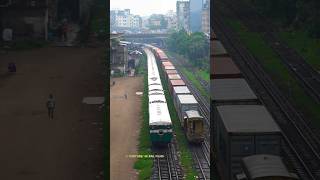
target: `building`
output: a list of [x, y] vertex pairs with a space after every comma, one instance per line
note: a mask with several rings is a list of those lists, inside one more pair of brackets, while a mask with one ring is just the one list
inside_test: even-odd
[[110, 48], [111, 46], [110, 57], [111, 75], [116, 74], [125, 74], [128, 68], [128, 49], [127, 45], [120, 42], [120, 38], [121, 34], [110, 34]]
[[4, 29], [8, 28], [12, 29], [13, 33], [13, 40], [23, 39], [28, 38], [39, 39], [43, 39], [47, 40], [49, 32], [54, 31], [58, 24], [61, 19], [66, 18], [70, 21], [78, 23], [84, 19], [88, 19], [88, 17], [93, 0], [71, 0], [67, 1], [59, 0], [2, 0], [0, 3], [0, 27], [1, 33]]
[[171, 10], [166, 14], [165, 18], [167, 22], [167, 29], [170, 30], [176, 30], [177, 28], [177, 18], [176, 13]]
[[138, 29], [142, 27], [142, 19], [140, 16], [131, 14], [130, 11], [130, 9], [127, 9], [123, 10], [111, 10], [110, 13], [110, 22], [111, 28], [121, 28], [134, 29]]
[[202, 32], [207, 33], [205, 34], [210, 34], [210, 0], [205, 0], [205, 2], [204, 2], [201, 14], [201, 28]]
[[202, 3], [203, 0], [190, 0], [190, 30], [193, 32], [197, 32], [201, 31], [201, 27], [202, 11], [203, 4]]
[[178, 0], [176, 4], [177, 22], [178, 29], [184, 29], [188, 32], [190, 32], [190, 2], [188, 1], [184, 1]]
[[242, 159], [242, 167], [243, 171], [241, 174], [237, 174], [236, 176], [236, 180], [295, 180], [299, 179], [297, 175], [288, 171], [288, 169], [282, 160], [281, 157], [272, 155], [264, 154], [259, 154], [261, 155], [256, 155], [248, 156]]

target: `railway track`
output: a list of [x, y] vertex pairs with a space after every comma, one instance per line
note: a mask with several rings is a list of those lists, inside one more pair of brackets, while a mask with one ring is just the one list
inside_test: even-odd
[[[223, 2], [234, 12], [233, 16], [241, 20], [251, 30], [260, 32], [265, 41], [277, 54], [280, 58], [284, 64], [298, 81], [301, 86], [307, 94], [308, 94], [320, 104], [320, 74], [312, 66], [308, 64], [306, 60], [301, 56], [293, 49], [289, 48], [286, 44], [280, 41], [280, 39], [275, 32], [277, 28], [263, 16], [259, 13], [252, 7], [248, 5], [246, 5], [242, 2], [237, 0], [235, 1], [229, 0]], [[222, 2], [218, 4], [223, 4]]]
[[319, 140], [308, 125], [305, 122], [303, 118], [292, 106], [266, 73], [264, 71], [258, 62], [241, 43], [233, 31], [225, 25], [220, 19], [221, 12], [216, 9], [214, 16], [214, 22], [215, 32], [224, 45], [235, 62], [237, 64], [252, 87], [275, 118], [283, 133], [283, 137], [286, 143], [287, 147], [286, 149], [288, 158], [292, 161], [301, 179], [311, 179], [313, 180], [320, 179], [320, 157], [319, 153], [320, 151]]
[[151, 178], [153, 180], [181, 180], [184, 178], [183, 177], [176, 150], [175, 146], [173, 143], [169, 143], [166, 147], [161, 147], [163, 148], [158, 147], [154, 150], [155, 154], [154, 155], [154, 167], [153, 174]]
[[197, 179], [202, 180], [210, 180], [210, 156], [209, 158], [210, 151], [206, 144], [206, 141], [205, 141], [200, 145], [202, 146], [196, 145], [190, 145], [190, 147], [191, 149], [196, 162], [195, 166], [198, 172], [199, 172], [199, 177], [198, 175]]

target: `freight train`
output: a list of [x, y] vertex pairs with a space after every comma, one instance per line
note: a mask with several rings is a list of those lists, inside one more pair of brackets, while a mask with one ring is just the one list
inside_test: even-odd
[[146, 45], [153, 53], [155, 56], [157, 61], [158, 67], [161, 67], [165, 80], [168, 84], [168, 88], [174, 102], [174, 106], [177, 112], [180, 123], [183, 128], [186, 135], [188, 141], [192, 143], [199, 143], [203, 141], [205, 132], [204, 127], [204, 119], [199, 111], [199, 104], [186, 85], [186, 83], [182, 79], [175, 67], [170, 61], [167, 55], [160, 49], [156, 47], [150, 45]]
[[[261, 154], [265, 154], [281, 156], [281, 144], [282, 140], [281, 131], [279, 127], [269, 112], [256, 95], [247, 82], [242, 73], [234, 62], [221, 42], [214, 36], [211, 42], [211, 56], [210, 60], [211, 68], [211, 72], [210, 76], [211, 82], [211, 114], [214, 124], [212, 140], [214, 147], [214, 157], [221, 179], [232, 180], [238, 179], [237, 175], [243, 171], [242, 166], [245, 157]], [[272, 176], [278, 176], [271, 172]]]

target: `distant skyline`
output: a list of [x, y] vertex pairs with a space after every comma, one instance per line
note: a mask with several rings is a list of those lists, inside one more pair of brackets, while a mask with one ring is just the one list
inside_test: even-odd
[[144, 16], [149, 16], [152, 14], [165, 14], [170, 10], [176, 11], [176, 1], [178, 0], [110, 0], [110, 9], [112, 10], [117, 9], [121, 10], [126, 9], [130, 9], [130, 13], [137, 15]]

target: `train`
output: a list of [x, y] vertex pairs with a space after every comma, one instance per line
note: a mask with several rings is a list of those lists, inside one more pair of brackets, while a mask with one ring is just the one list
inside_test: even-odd
[[158, 67], [161, 67], [162, 72], [164, 75], [164, 81], [167, 82], [170, 95], [171, 95], [174, 103], [174, 106], [177, 112], [179, 120], [187, 138], [190, 143], [200, 143], [204, 141], [205, 134], [204, 123], [204, 119], [199, 110], [199, 104], [193, 95], [189, 90], [186, 84], [179, 74], [177, 70], [168, 57], [162, 50], [154, 46], [145, 44], [147, 45], [144, 46], [151, 50], [155, 57]]
[[270, 113], [252, 89], [242, 73], [220, 41], [215, 35], [211, 41], [211, 54], [210, 62], [211, 66], [210, 83], [211, 88], [210, 92], [211, 100], [211, 115], [213, 122], [213, 135], [211, 141], [213, 143], [214, 151], [213, 157], [217, 167], [221, 179], [232, 180], [238, 179], [236, 175], [241, 174], [242, 170], [242, 163], [247, 157], [264, 154], [276, 156], [281, 156], [282, 131]]
[[155, 58], [152, 52], [149, 49], [145, 48], [144, 49], [148, 57], [148, 63], [147, 61], [148, 70], [148, 99], [149, 105], [148, 103], [149, 111], [149, 132], [152, 144], [158, 145], [170, 143], [172, 139], [173, 135], [172, 124], [170, 114], [168, 108], [161, 81], [159, 72]]

